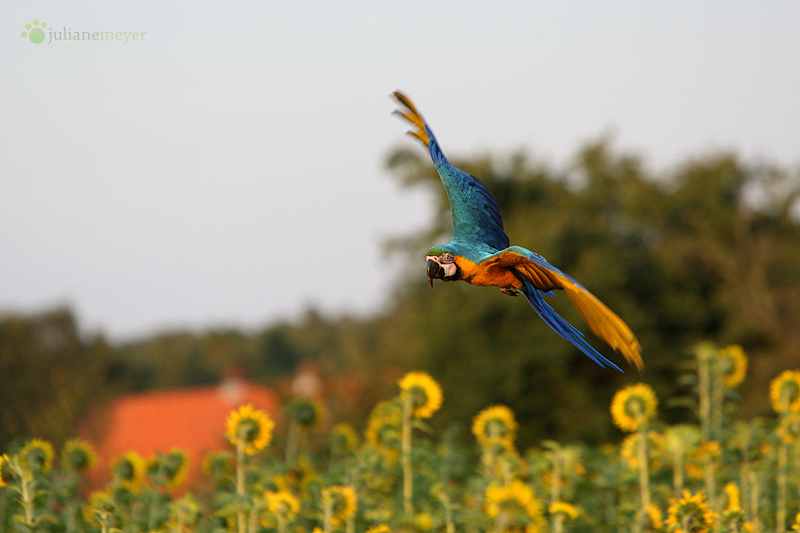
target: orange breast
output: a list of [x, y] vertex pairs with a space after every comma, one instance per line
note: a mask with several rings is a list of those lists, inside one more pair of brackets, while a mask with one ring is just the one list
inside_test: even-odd
[[460, 279], [475, 286], [495, 286], [503, 288], [519, 288], [523, 285], [516, 277], [512, 269], [500, 267], [486, 267], [480, 264], [476, 264], [468, 259], [461, 257], [455, 257], [455, 262], [462, 274]]

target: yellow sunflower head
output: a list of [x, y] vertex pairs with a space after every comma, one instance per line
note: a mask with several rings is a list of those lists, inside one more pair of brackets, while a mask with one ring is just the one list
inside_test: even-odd
[[701, 443], [701, 435], [700, 431], [696, 426], [685, 424], [679, 424], [667, 428], [664, 433], [664, 439], [665, 449], [673, 459], [680, 457], [681, 458], [694, 450]]
[[235, 472], [235, 463], [234, 458], [230, 452], [210, 452], [204, 456], [201, 467], [204, 474], [208, 475], [216, 479], [226, 478]]
[[241, 444], [246, 454], [252, 455], [264, 449], [271, 442], [273, 430], [275, 425], [265, 411], [254, 408], [251, 404], [247, 404], [232, 412], [227, 419], [226, 430], [226, 438], [237, 448]]
[[300, 510], [300, 502], [292, 493], [287, 490], [280, 490], [278, 491], [267, 491], [265, 495], [269, 512], [277, 516], [279, 515], [288, 521], [292, 520], [296, 517]]
[[202, 515], [202, 510], [200, 505], [197, 501], [191, 494], [188, 493], [178, 499], [168, 504], [169, 519], [165, 525], [172, 531], [176, 531], [197, 530], [190, 526], [196, 526]]
[[441, 407], [443, 399], [441, 387], [430, 375], [424, 372], [409, 372], [404, 377], [399, 380], [398, 384], [401, 390], [401, 397], [406, 401], [411, 402], [412, 414], [415, 418], [430, 418]]
[[534, 530], [542, 531], [544, 526], [543, 504], [535, 497], [533, 487], [516, 478], [509, 485], [490, 484], [486, 489], [484, 494], [486, 514], [491, 518], [496, 520], [501, 517], [506, 526], [514, 528], [528, 527]]
[[321, 424], [325, 416], [325, 410], [323, 404], [315, 399], [309, 398], [296, 400], [292, 402], [287, 406], [286, 411], [287, 415], [302, 429], [306, 431], [310, 431]]
[[660, 508], [656, 504], [652, 503], [648, 506], [647, 515], [652, 529], [657, 531], [662, 529], [663, 525], [663, 514]]
[[21, 466], [46, 474], [52, 466], [54, 454], [53, 447], [50, 443], [44, 440], [34, 438], [27, 442], [19, 452], [20, 462]]
[[483, 447], [488, 447], [499, 443], [508, 445], [505, 448], [511, 448], [515, 439], [518, 425], [515, 419], [513, 411], [508, 407], [501, 405], [496, 405], [487, 408], [478, 413], [473, 419], [472, 432], [479, 444]]
[[7, 454], [0, 454], [0, 487], [5, 486], [13, 482], [16, 477], [16, 474], [12, 465], [11, 460]]
[[737, 345], [730, 345], [719, 350], [718, 357], [718, 364], [723, 381], [726, 387], [730, 388], [734, 388], [741, 384], [745, 379], [748, 365], [748, 360], [741, 346]]
[[84, 520], [89, 523], [98, 523], [102, 524], [116, 509], [116, 504], [115, 504], [111, 489], [93, 491], [90, 495], [87, 502], [83, 507], [82, 511]]
[[723, 489], [726, 496], [727, 502], [725, 509], [726, 511], [735, 510], [741, 510], [740, 491], [738, 485], [732, 482], [728, 482]]
[[566, 519], [573, 520], [577, 517], [579, 513], [576, 507], [566, 502], [562, 501], [557, 501], [549, 505], [548, 511], [552, 517], [560, 514], [563, 515]]
[[771, 382], [769, 394], [773, 409], [780, 414], [788, 412], [796, 412], [800, 411], [800, 371], [796, 370], [785, 370]]
[[166, 481], [168, 488], [176, 488], [183, 484], [187, 476], [189, 465], [188, 453], [187, 451], [174, 447], [166, 454], [159, 453], [153, 458], [148, 461], [146, 469], [149, 476], [158, 477]]
[[366, 440], [375, 448], [382, 451], [389, 450], [400, 450], [400, 435], [402, 423], [402, 415], [400, 407], [396, 402], [390, 401], [385, 401], [377, 404], [373, 409], [368, 420], [365, 435]]
[[[639, 463], [638, 456], [642, 433], [639, 432], [629, 435], [623, 440], [620, 446], [620, 454], [630, 468], [633, 470], [639, 469]], [[665, 440], [663, 436], [656, 431], [650, 430], [645, 433], [646, 443], [648, 451], [647, 455], [648, 459], [648, 465], [657, 466], [660, 462], [660, 458], [665, 447]]]
[[343, 455], [355, 451], [359, 443], [359, 438], [354, 428], [348, 423], [341, 422], [336, 424], [330, 431], [329, 440], [331, 451], [333, 455]]
[[656, 416], [657, 405], [657, 399], [653, 390], [648, 384], [638, 383], [619, 390], [613, 397], [610, 410], [614, 424], [624, 431], [632, 432], [637, 430]]
[[741, 506], [741, 502], [739, 486], [732, 482], [728, 482], [723, 489], [727, 501], [725, 507], [721, 510], [720, 517], [720, 524], [723, 531], [752, 531], [752, 529], [748, 529], [749, 523], [745, 521], [745, 516]]
[[85, 472], [90, 470], [97, 464], [97, 455], [92, 445], [85, 441], [78, 439], [70, 439], [64, 445], [61, 455], [61, 465], [66, 468], [78, 472]]
[[668, 516], [665, 522], [666, 529], [670, 532], [676, 532], [708, 533], [717, 514], [711, 511], [706, 501], [705, 495], [702, 491], [692, 495], [688, 490], [684, 490], [680, 498], [672, 498], [670, 502], [670, 506], [668, 510]]
[[777, 429], [777, 433], [783, 443], [790, 444], [800, 442], [800, 412], [791, 412], [781, 417], [780, 423]]
[[353, 488], [348, 486], [332, 486], [322, 490], [322, 500], [323, 510], [330, 508], [331, 518], [332, 523], [336, 525], [340, 525], [344, 524], [346, 520], [355, 514], [357, 507], [357, 497]]
[[138, 487], [144, 477], [146, 469], [146, 464], [143, 458], [135, 451], [129, 451], [124, 454], [112, 460], [110, 467], [115, 480], [132, 489]]

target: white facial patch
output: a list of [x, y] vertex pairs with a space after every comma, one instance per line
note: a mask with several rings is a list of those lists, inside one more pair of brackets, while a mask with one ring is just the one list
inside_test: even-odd
[[434, 261], [441, 266], [444, 271], [445, 277], [452, 277], [456, 274], [457, 270], [457, 266], [454, 261], [452, 254], [447, 253], [440, 256], [426, 256], [426, 262], [430, 260]]

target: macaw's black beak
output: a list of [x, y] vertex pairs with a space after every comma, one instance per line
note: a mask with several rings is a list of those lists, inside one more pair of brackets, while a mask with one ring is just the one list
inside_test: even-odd
[[438, 263], [432, 259], [428, 259], [427, 264], [427, 275], [428, 281], [431, 287], [433, 287], [433, 279], [443, 279], [445, 272], [444, 268]]

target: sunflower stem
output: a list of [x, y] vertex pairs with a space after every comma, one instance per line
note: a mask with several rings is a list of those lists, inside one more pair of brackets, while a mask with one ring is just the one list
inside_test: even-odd
[[443, 504], [445, 511], [445, 517], [446, 533], [455, 533], [455, 525], [453, 519], [453, 514], [452, 505], [449, 496], [445, 490], [443, 490], [440, 498]]
[[711, 411], [710, 388], [710, 358], [712, 353], [710, 349], [701, 349], [698, 354], [698, 384], [699, 406], [699, 416], [701, 423], [703, 441], [707, 441], [711, 440]]
[[323, 499], [323, 533], [330, 533], [332, 529], [333, 507], [333, 499]]
[[25, 512], [25, 524], [31, 531], [35, 529], [35, 523], [34, 505], [31, 485], [35, 483], [32, 474], [27, 469], [23, 469], [21, 476], [21, 502]]
[[413, 506], [412, 502], [413, 494], [413, 475], [411, 458], [412, 440], [411, 416], [413, 397], [409, 394], [404, 396], [402, 412], [402, 432], [401, 436], [402, 456], [403, 482], [403, 492], [404, 510], [406, 514], [410, 516], [413, 512]]
[[286, 454], [285, 461], [287, 465], [292, 465], [297, 454], [299, 435], [299, 430], [297, 422], [292, 418], [289, 425], [287, 437]]
[[787, 481], [787, 447], [785, 443], [781, 442], [777, 451], [777, 491], [776, 514], [776, 531], [784, 531], [786, 527]]
[[551, 505], [560, 500], [560, 491], [561, 481], [560, 483], [561, 474], [562, 458], [558, 451], [553, 452], [553, 467], [551, 489], [551, 496], [550, 500]]
[[637, 531], [642, 531], [650, 504], [649, 470], [648, 465], [647, 440], [647, 432], [646, 427], [643, 423], [639, 431], [639, 440], [637, 450], [638, 456], [640, 495], [640, 507], [638, 511], [637, 522]]
[[258, 514], [257, 510], [255, 506], [251, 506], [248, 512], [248, 533], [253, 533], [257, 532]]
[[678, 449], [675, 451], [673, 463], [673, 490], [675, 498], [679, 498], [683, 489], [684, 477], [684, 459], [685, 451], [682, 440], [677, 445]]
[[761, 533], [761, 525], [760, 518], [758, 514], [759, 486], [758, 474], [755, 470], [751, 470], [748, 474], [748, 476], [750, 491], [749, 505], [750, 511], [750, 520], [753, 525], [754, 531], [756, 533]]
[[553, 532], [556, 533], [563, 533], [564, 527], [564, 520], [565, 518], [563, 514], [559, 513], [554, 517]]
[[236, 478], [237, 504], [237, 527], [239, 533], [246, 533], [246, 528], [244, 506], [244, 499], [246, 494], [244, 465], [245, 459], [245, 438], [244, 431], [241, 431], [236, 444], [237, 463]]
[[156, 528], [156, 522], [158, 514], [159, 493], [160, 480], [162, 479], [163, 461], [161, 457], [159, 457], [158, 464], [158, 470], [153, 477], [153, 484], [149, 508], [148, 531], [154, 531]]
[[725, 390], [723, 378], [722, 359], [720, 355], [720, 350], [717, 350], [709, 363], [711, 369], [709, 381], [710, 389], [710, 436], [715, 440], [720, 440], [722, 436], [722, 430], [724, 398], [724, 392]]

